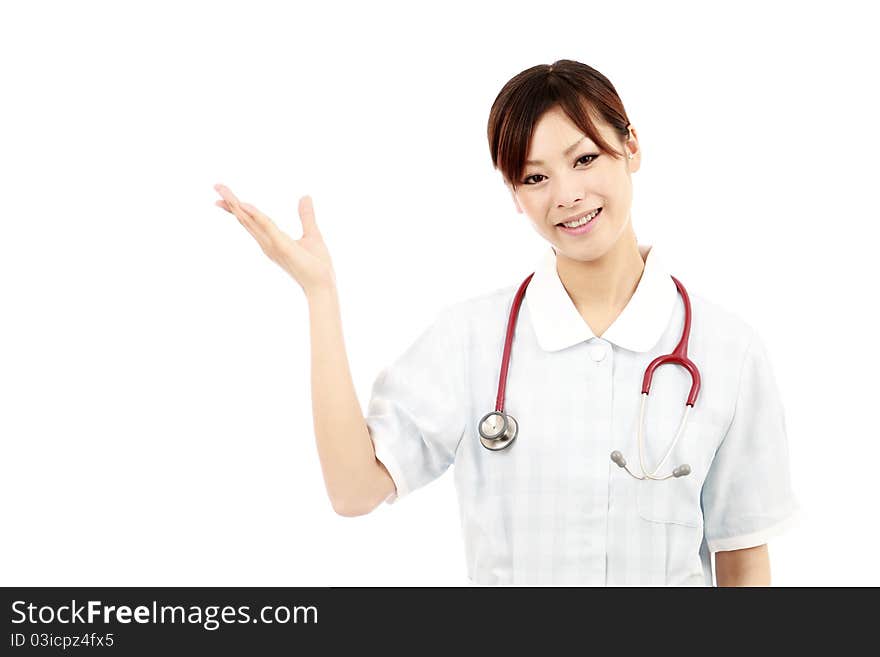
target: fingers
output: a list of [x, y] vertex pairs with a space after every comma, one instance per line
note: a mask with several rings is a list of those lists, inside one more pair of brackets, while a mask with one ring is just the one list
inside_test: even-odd
[[[255, 232], [261, 235], [264, 239], [277, 240], [281, 238], [282, 233], [270, 218], [253, 205], [239, 201], [226, 186], [218, 184], [215, 188], [225, 200], [215, 202], [218, 206], [236, 215], [256, 239]], [[317, 225], [311, 196], [307, 195], [299, 199], [298, 212], [302, 222], [304, 236], [313, 235], [320, 237], [320, 231]]]
[[265, 232], [257, 222], [241, 206], [239, 201], [229, 189], [223, 185], [218, 184], [214, 186], [216, 191], [223, 197], [223, 201], [217, 201], [216, 204], [235, 215], [241, 223], [261, 246], [265, 250], [268, 246], [269, 240]]
[[319, 235], [320, 233], [316, 223], [312, 199], [308, 194], [300, 198], [298, 210], [303, 228], [304, 235], [314, 234]]
[[269, 236], [273, 238], [278, 238], [281, 232], [271, 219], [254, 206], [247, 203], [241, 202], [240, 205]]

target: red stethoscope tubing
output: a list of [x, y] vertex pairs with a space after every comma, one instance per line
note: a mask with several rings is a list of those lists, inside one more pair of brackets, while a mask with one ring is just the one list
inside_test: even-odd
[[[699, 371], [696, 365], [687, 355], [692, 316], [690, 300], [686, 290], [677, 277], [671, 276], [684, 303], [684, 324], [680, 340], [672, 353], [658, 357], [649, 364], [644, 374], [642, 389], [642, 394], [649, 394], [652, 380], [655, 370], [660, 366], [666, 364], [676, 364], [682, 366], [689, 372], [692, 379], [692, 384], [686, 404], [693, 407], [698, 395], [701, 384], [701, 379]], [[503, 353], [495, 411], [503, 413], [505, 393], [512, 341], [523, 296], [534, 274], [534, 271], [522, 283], [515, 294], [509, 316]]]

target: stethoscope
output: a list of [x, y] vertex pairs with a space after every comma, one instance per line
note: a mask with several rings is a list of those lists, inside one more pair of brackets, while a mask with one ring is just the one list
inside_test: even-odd
[[[635, 475], [629, 469], [621, 452], [616, 450], [611, 453], [611, 460], [635, 478], [659, 480], [684, 476], [692, 471], [688, 464], [681, 464], [665, 477], [656, 474], [666, 461], [683, 432], [699, 392], [701, 380], [698, 368], [687, 356], [691, 319], [691, 308], [688, 294], [679, 280], [671, 276], [684, 303], [684, 324], [680, 340], [672, 353], [658, 357], [649, 364], [644, 374], [638, 436], [639, 457], [642, 476]], [[674, 439], [656, 468], [650, 473], [646, 472], [643, 443], [644, 415], [652, 378], [657, 367], [670, 363], [680, 365], [690, 372], [692, 384], [682, 419]], [[521, 284], [514, 298], [507, 327], [495, 410], [483, 416], [478, 425], [481, 443], [489, 450], [496, 451], [507, 448], [515, 439], [518, 433], [518, 423], [511, 415], [504, 413], [503, 406], [512, 340], [518, 314], [525, 291], [533, 276], [534, 271]]]

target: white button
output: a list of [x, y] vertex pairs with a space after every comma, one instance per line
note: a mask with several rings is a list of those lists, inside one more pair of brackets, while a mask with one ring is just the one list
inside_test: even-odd
[[602, 344], [598, 344], [591, 346], [589, 354], [593, 360], [598, 363], [604, 359], [607, 353], [607, 347]]

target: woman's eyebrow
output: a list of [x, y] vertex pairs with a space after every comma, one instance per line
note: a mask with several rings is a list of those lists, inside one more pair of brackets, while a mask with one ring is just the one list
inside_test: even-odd
[[[563, 155], [568, 155], [583, 141], [588, 138], [585, 136], [567, 148], [563, 153]], [[537, 164], [544, 164], [543, 160], [527, 160], [525, 163], [526, 165]]]

